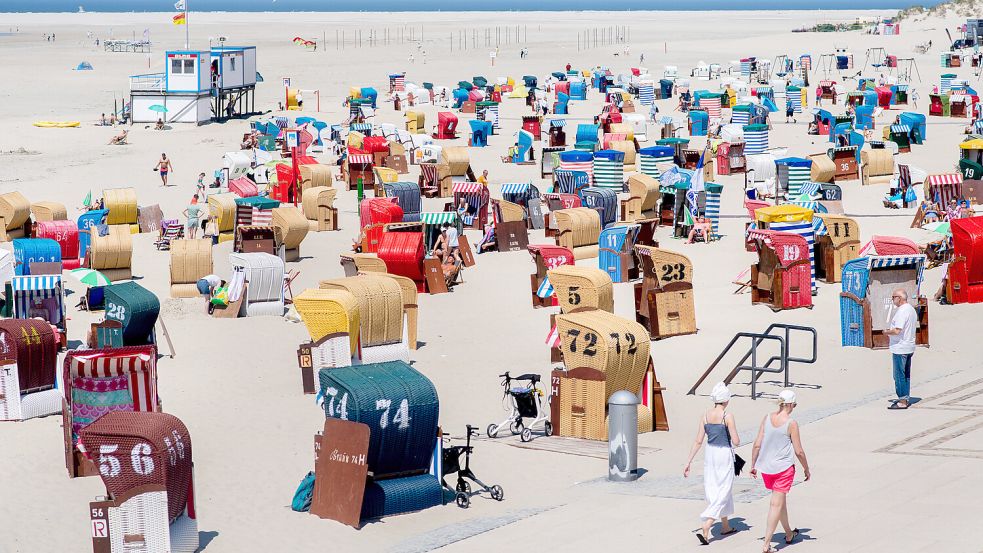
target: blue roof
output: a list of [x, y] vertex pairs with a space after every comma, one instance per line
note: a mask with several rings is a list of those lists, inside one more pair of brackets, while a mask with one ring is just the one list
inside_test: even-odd
[[648, 146], [650, 147], [643, 148], [639, 150], [639, 154], [642, 155], [656, 157], [673, 156], [675, 152], [674, 148], [667, 146]]
[[813, 160], [795, 157], [788, 157], [786, 158], [778, 159], [774, 162], [777, 164], [781, 164], [793, 166], [811, 166]]
[[589, 152], [577, 150], [567, 150], [569, 151], [560, 152], [559, 156], [561, 160], [569, 162], [578, 162], [591, 161], [593, 160], [593, 156], [592, 152]]

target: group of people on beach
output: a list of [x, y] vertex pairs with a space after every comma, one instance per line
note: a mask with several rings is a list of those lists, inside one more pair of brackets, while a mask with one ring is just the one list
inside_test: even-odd
[[[752, 449], [749, 474], [756, 479], [760, 476], [766, 489], [772, 491], [763, 539], [763, 553], [776, 553], [770, 542], [780, 523], [783, 529], [785, 544], [792, 544], [800, 535], [800, 530], [790, 525], [787, 501], [796, 473], [796, 459], [801, 465], [805, 482], [811, 480], [811, 469], [803, 447], [799, 423], [791, 416], [798, 404], [794, 390], [785, 389], [778, 394], [776, 410], [762, 418]], [[711, 528], [720, 520], [720, 538], [737, 532], [728, 519], [734, 514], [733, 486], [735, 478], [744, 470], [745, 462], [734, 450], [742, 444], [734, 415], [727, 411], [731, 397], [729, 388], [722, 382], [716, 384], [710, 394], [713, 406], [702, 414], [695, 439], [683, 470], [683, 477], [689, 477], [692, 463], [699, 450], [704, 448], [704, 489], [707, 506], [701, 514], [702, 528], [696, 533], [700, 544], [707, 545], [711, 542]], [[899, 288], [892, 292], [892, 302], [895, 312], [885, 332], [889, 339], [896, 398], [889, 405], [888, 410], [904, 410], [910, 408], [911, 372], [918, 316], [905, 289]]]
[[[801, 463], [805, 481], [811, 480], [811, 472], [801, 439], [799, 425], [791, 416], [797, 404], [795, 391], [787, 389], [779, 393], [777, 409], [764, 417], [760, 424], [752, 451], [750, 474], [755, 480], [760, 475], [765, 487], [772, 492], [764, 536], [764, 553], [775, 553], [770, 543], [778, 525], [783, 525], [785, 544], [792, 544], [801, 533], [790, 525], [787, 504], [787, 495], [791, 490], [796, 472], [795, 459]], [[741, 444], [734, 414], [726, 412], [731, 396], [730, 391], [724, 383], [718, 383], [710, 393], [714, 406], [702, 415], [696, 438], [683, 471], [684, 478], [689, 476], [693, 460], [705, 442], [704, 461], [704, 485], [707, 507], [701, 514], [702, 527], [696, 535], [701, 544], [708, 545], [711, 540], [711, 530], [716, 521], [721, 521], [720, 538], [735, 533], [739, 530], [731, 525], [729, 519], [734, 513], [733, 486], [736, 475], [742, 472], [746, 462], [733, 450]]]

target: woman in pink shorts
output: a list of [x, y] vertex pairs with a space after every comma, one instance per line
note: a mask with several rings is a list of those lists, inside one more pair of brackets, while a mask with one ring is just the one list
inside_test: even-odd
[[798, 423], [790, 416], [796, 405], [796, 396], [792, 390], [783, 390], [779, 395], [778, 410], [763, 419], [753, 447], [751, 476], [756, 478], [760, 472], [766, 488], [772, 491], [769, 511], [764, 539], [764, 553], [776, 552], [771, 546], [771, 539], [780, 521], [785, 533], [785, 544], [791, 544], [799, 533], [799, 529], [794, 529], [789, 525], [786, 494], [791, 490], [795, 474], [795, 457], [801, 463], [806, 481], [810, 480], [811, 475], [807, 459], [801, 444]]

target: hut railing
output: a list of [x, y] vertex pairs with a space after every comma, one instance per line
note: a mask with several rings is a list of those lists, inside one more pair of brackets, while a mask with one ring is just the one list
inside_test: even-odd
[[[789, 367], [791, 363], [812, 364], [816, 362], [818, 338], [816, 330], [811, 327], [778, 323], [773, 323], [762, 333], [738, 332], [688, 392], [688, 395], [694, 395], [697, 389], [738, 342], [745, 338], [750, 339], [750, 347], [724, 380], [724, 384], [730, 384], [740, 371], [751, 371], [751, 400], [757, 399], [756, 382], [763, 373], [783, 373], [784, 387], [789, 387]], [[811, 353], [806, 357], [798, 357], [790, 354], [791, 337], [793, 332], [804, 333], [811, 337]], [[772, 356], [760, 365], [758, 347], [763, 345], [766, 341], [776, 342], [779, 347], [779, 353]], [[747, 363], [750, 357], [750, 364]]]

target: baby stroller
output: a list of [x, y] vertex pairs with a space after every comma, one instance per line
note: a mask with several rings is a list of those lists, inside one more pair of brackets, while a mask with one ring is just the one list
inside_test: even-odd
[[[471, 484], [464, 479], [469, 479], [477, 484], [483, 491], [488, 492], [493, 500], [500, 501], [504, 500], [504, 491], [500, 485], [487, 486], [477, 478], [470, 468], [470, 456], [474, 448], [470, 444], [471, 438], [478, 435], [478, 428], [467, 425], [466, 446], [453, 446], [442, 449], [442, 485], [449, 490], [452, 490], [443, 477], [454, 473], [457, 473], [457, 482], [452, 491], [456, 492], [456, 504], [462, 508], [468, 508], [470, 504], [470, 497], [481, 492], [472, 492]], [[460, 460], [463, 453], [464, 459], [464, 465], [462, 469]]]
[[[532, 429], [543, 422], [544, 427], [544, 433], [547, 437], [552, 435], [553, 429], [550, 421], [549, 400], [544, 391], [539, 385], [541, 378], [538, 374], [524, 374], [514, 378], [507, 372], [499, 376], [504, 379], [502, 383], [504, 389], [503, 404], [508, 400], [511, 405], [505, 408], [511, 412], [505, 420], [497, 424], [492, 423], [488, 426], [486, 431], [489, 438], [495, 438], [499, 431], [507, 425], [512, 435], [519, 435], [522, 442], [529, 442], [532, 438]], [[512, 380], [519, 381], [529, 381], [528, 386], [511, 387]], [[527, 424], [523, 423], [523, 418], [533, 418], [531, 422]]]

